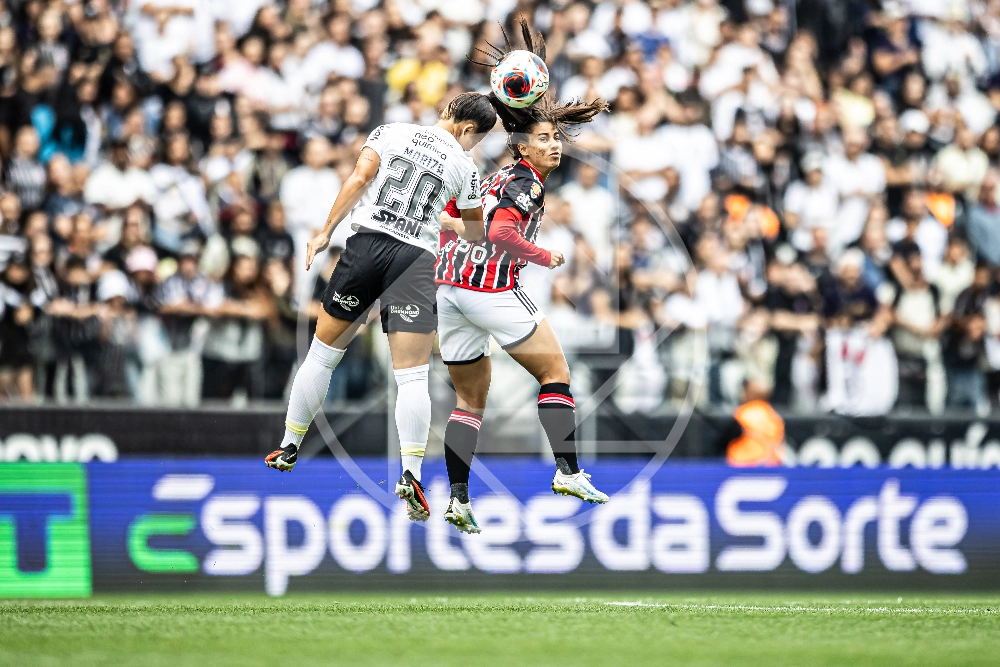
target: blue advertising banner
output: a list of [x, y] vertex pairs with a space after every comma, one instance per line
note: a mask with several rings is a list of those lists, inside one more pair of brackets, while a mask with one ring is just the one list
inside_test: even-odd
[[[643, 465], [629, 460], [600, 460], [591, 471], [596, 486], [614, 495], [609, 505], [593, 506], [550, 493], [551, 467], [533, 460], [487, 459], [472, 479], [473, 506], [484, 533], [462, 536], [442, 518], [449, 494], [443, 462], [427, 461], [422, 472], [433, 514], [428, 523], [412, 524], [392, 490], [397, 473], [386, 460], [368, 459], [341, 464], [330, 460], [305, 461], [292, 474], [279, 474], [256, 461], [210, 460], [123, 461], [110, 464], [0, 464], [0, 571], [34, 568], [29, 577], [0, 577], [0, 596], [21, 596], [32, 575], [43, 582], [46, 563], [63, 563], [59, 550], [78, 550], [87, 541], [68, 542], [62, 524], [74, 507], [88, 511], [90, 561], [77, 590], [141, 590], [145, 588], [250, 588], [278, 595], [294, 591], [419, 584], [479, 585], [486, 581], [565, 582], [600, 586], [741, 585], [793, 585], [855, 586], [875, 584], [950, 587], [1000, 586], [1000, 471], [932, 469], [735, 469], [717, 465], [671, 464], [643, 476]], [[22, 480], [58, 468], [68, 490], [29, 487]], [[83, 472], [86, 491], [69, 483]]]

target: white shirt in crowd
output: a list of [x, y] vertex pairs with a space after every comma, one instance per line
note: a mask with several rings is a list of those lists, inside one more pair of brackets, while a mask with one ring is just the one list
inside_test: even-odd
[[[622, 137], [617, 141], [611, 157], [611, 162], [624, 172], [637, 171], [661, 171], [671, 165], [671, 158], [665, 151], [655, 149], [656, 134], [642, 136], [636, 135]], [[641, 201], [653, 201], [662, 199], [667, 193], [666, 181], [658, 174], [638, 179], [629, 190], [632, 195]]]
[[[633, 85], [636, 81], [633, 73], [630, 81], [628, 77], [623, 77], [621, 72], [617, 68], [604, 73], [594, 84], [597, 94], [604, 99], [611, 100], [616, 98], [619, 90], [624, 86]], [[588, 99], [587, 92], [591, 85], [588, 79], [580, 75], [573, 75], [559, 88], [559, 102], [566, 102], [576, 99]]]
[[886, 414], [894, 406], [898, 393], [898, 371], [897, 358], [891, 342], [887, 337], [872, 339], [862, 326], [852, 330], [830, 329], [826, 335], [827, 394], [823, 398], [823, 408], [848, 416], [872, 416]]
[[711, 190], [711, 171], [718, 166], [719, 160], [718, 144], [712, 130], [703, 124], [685, 125], [665, 125], [656, 132], [657, 142], [656, 148], [667, 154], [671, 164], [680, 174], [680, 200], [688, 210], [696, 210], [703, 199]]
[[204, 182], [199, 175], [190, 173], [184, 166], [173, 166], [164, 163], [153, 166], [149, 173], [156, 191], [155, 199], [152, 203], [156, 221], [154, 236], [159, 245], [178, 251], [181, 244], [181, 237], [192, 229], [191, 216], [207, 237], [215, 231], [214, 223], [208, 206]]
[[341, 76], [353, 79], [359, 79], [364, 72], [364, 60], [360, 51], [351, 45], [339, 46], [330, 39], [316, 44], [309, 52], [304, 59], [298, 74], [300, 81], [305, 88], [312, 90], [318, 90], [322, 88], [331, 72]]
[[[307, 286], [312, 284], [305, 267], [306, 249], [308, 243], [323, 226], [341, 188], [341, 181], [332, 168], [316, 169], [302, 165], [289, 171], [282, 180], [278, 197], [285, 208], [286, 226], [295, 243], [295, 268], [296, 294], [302, 295]], [[343, 247], [352, 232], [349, 219], [339, 225], [331, 239], [331, 245]]]
[[[582, 234], [597, 255], [597, 264], [603, 268], [609, 268], [611, 258], [610, 229], [615, 217], [615, 200], [608, 190], [598, 184], [586, 189], [576, 181], [572, 181], [559, 190], [559, 195], [570, 204], [572, 225], [575, 230]], [[546, 247], [539, 240], [538, 245]], [[573, 256], [571, 251], [566, 257]]]
[[[920, 221], [914, 236], [914, 240], [920, 250], [924, 276], [930, 281], [935, 276], [942, 261], [946, 249], [948, 237], [948, 231], [938, 220], [928, 214]], [[886, 224], [886, 237], [890, 242], [895, 243], [905, 238], [907, 229], [905, 220], [899, 218], [894, 218]]]
[[169, 19], [161, 33], [156, 18], [142, 14], [142, 7], [149, 5], [160, 7], [176, 7], [189, 8], [197, 14], [202, 11], [206, 0], [144, 0], [132, 3], [132, 9], [135, 13], [134, 39], [140, 62], [144, 70], [170, 78], [174, 71], [172, 59], [178, 55], [194, 53], [198, 48], [200, 33], [194, 16], [175, 15]]
[[791, 235], [792, 246], [803, 252], [811, 251], [813, 245], [812, 230], [818, 227], [825, 227], [832, 236], [836, 223], [839, 200], [837, 189], [825, 179], [817, 188], [813, 188], [803, 181], [796, 181], [789, 185], [784, 198], [784, 210], [799, 216], [798, 226]]
[[708, 324], [727, 327], [734, 327], [742, 315], [744, 308], [744, 302], [736, 276], [731, 272], [726, 272], [720, 275], [706, 269], [700, 272], [697, 279], [695, 293], [695, 301], [703, 310]]
[[122, 172], [109, 162], [104, 162], [90, 174], [85, 184], [83, 195], [87, 203], [100, 205], [110, 208], [123, 208], [140, 200], [152, 204], [156, 198], [156, 189], [150, 176], [146, 171], [133, 166]]
[[829, 240], [831, 248], [843, 248], [860, 237], [870, 208], [870, 197], [884, 191], [886, 184], [884, 166], [880, 159], [869, 153], [863, 153], [854, 162], [843, 156], [832, 155], [827, 158], [823, 166], [824, 178], [836, 189], [840, 202], [837, 217], [837, 235]]
[[921, 38], [923, 42], [922, 51], [922, 63], [924, 71], [931, 80], [939, 80], [951, 73], [958, 73], [963, 81], [967, 83], [982, 76], [986, 71], [988, 66], [985, 54], [979, 41], [969, 33], [963, 30], [951, 32], [946, 26], [929, 21], [922, 23]]

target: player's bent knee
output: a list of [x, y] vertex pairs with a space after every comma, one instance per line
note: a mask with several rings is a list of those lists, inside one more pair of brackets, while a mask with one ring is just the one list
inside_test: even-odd
[[535, 376], [540, 385], [553, 383], [570, 384], [570, 371], [567, 362], [563, 358], [539, 370], [541, 371]]
[[353, 337], [354, 329], [356, 329], [356, 323], [334, 317], [325, 311], [321, 311], [318, 318], [315, 334], [316, 338], [326, 345], [340, 349], [345, 349]]

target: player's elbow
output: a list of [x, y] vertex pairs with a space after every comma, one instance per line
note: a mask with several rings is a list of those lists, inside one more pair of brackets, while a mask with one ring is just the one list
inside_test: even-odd
[[492, 226], [485, 234], [488, 241], [495, 244], [497, 243], [501, 243], [509, 239], [509, 235], [511, 231], [509, 228], [501, 226]]

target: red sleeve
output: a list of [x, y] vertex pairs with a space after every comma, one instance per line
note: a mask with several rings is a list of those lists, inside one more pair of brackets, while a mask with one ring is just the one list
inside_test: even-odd
[[495, 210], [493, 217], [489, 225], [488, 240], [502, 250], [531, 263], [547, 267], [551, 261], [551, 252], [541, 248], [525, 239], [518, 230], [518, 223], [522, 221], [522, 215], [519, 211], [509, 208], [501, 208]]
[[453, 218], [461, 218], [461, 213], [457, 206], [456, 199], [452, 198], [447, 204], [443, 211]]

